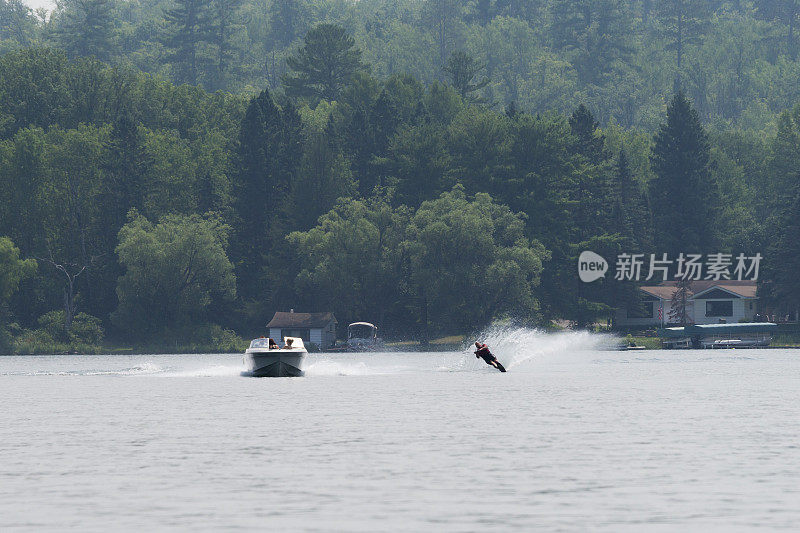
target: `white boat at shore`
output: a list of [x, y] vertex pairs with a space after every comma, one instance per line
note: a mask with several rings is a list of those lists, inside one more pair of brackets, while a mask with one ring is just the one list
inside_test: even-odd
[[248, 372], [255, 377], [300, 377], [304, 375], [304, 365], [307, 352], [301, 338], [287, 337], [284, 340], [284, 347], [279, 348], [274, 345], [270, 347], [269, 339], [265, 338], [254, 339], [244, 354], [244, 364]]
[[382, 340], [378, 338], [377, 333], [378, 329], [374, 324], [367, 322], [355, 322], [348, 325], [348, 335], [347, 346], [349, 350], [358, 352], [377, 351], [384, 348]]

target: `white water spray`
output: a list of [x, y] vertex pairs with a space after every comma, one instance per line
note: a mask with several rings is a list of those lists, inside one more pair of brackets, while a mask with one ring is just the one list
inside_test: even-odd
[[[492, 327], [483, 331], [476, 339], [488, 345], [490, 350], [507, 369], [517, 367], [533, 360], [542, 361], [580, 351], [611, 350], [618, 341], [613, 335], [591, 333], [587, 331], [568, 331], [553, 333], [548, 333], [541, 330], [517, 327]], [[463, 364], [465, 370], [477, 366], [485, 365], [482, 361], [476, 360], [474, 354], [474, 345], [470, 344], [465, 350], [464, 354], [468, 361], [470, 357], [476, 364], [467, 363]]]

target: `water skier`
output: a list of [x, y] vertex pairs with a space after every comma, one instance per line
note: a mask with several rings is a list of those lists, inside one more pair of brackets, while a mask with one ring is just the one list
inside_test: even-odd
[[487, 364], [496, 368], [502, 372], [506, 372], [506, 370], [503, 366], [491, 352], [486, 344], [483, 344], [476, 340], [475, 345], [477, 349], [475, 352], [476, 358], [482, 358]]

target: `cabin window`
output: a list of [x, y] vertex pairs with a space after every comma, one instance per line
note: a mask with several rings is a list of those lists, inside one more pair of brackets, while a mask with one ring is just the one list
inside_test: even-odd
[[310, 342], [310, 329], [283, 329], [282, 332], [283, 337], [290, 337], [301, 338], [305, 342]]
[[733, 301], [708, 301], [706, 304], [706, 317], [733, 317]]

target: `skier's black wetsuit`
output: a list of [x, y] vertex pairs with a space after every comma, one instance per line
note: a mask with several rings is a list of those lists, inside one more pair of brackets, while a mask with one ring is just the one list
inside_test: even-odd
[[486, 345], [482, 344], [478, 350], [474, 352], [477, 358], [482, 358], [488, 365], [493, 366], [502, 372], [507, 372], [503, 366], [490, 351]]

